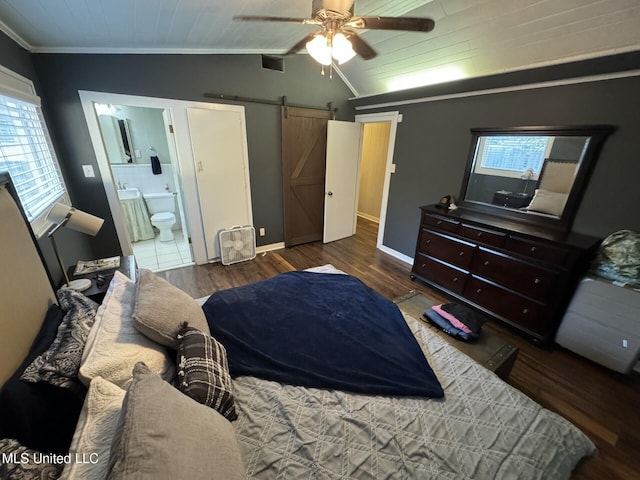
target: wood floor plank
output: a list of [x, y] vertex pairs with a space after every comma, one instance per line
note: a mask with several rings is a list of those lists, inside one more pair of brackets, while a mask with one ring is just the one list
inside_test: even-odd
[[[640, 375], [636, 373], [627, 376], [618, 374], [560, 347], [549, 350], [541, 349], [507, 327], [492, 321], [484, 327], [507, 338], [509, 342], [521, 349], [511, 373], [509, 383], [545, 407], [560, 414], [579, 427], [590, 437], [598, 449], [597, 454], [582, 461], [571, 476], [571, 480], [629, 480], [640, 479], [640, 386]], [[317, 242], [269, 252], [250, 261], [228, 266], [217, 264], [185, 267], [160, 273], [160, 275], [195, 298], [207, 295], [215, 291], [234, 287], [272, 277], [279, 273], [313, 267], [329, 263], [346, 272], [357, 277], [387, 298], [394, 299], [415, 289], [439, 302], [448, 301], [445, 296], [409, 278], [410, 266], [376, 249], [377, 224], [359, 218], [355, 236], [327, 244]]]

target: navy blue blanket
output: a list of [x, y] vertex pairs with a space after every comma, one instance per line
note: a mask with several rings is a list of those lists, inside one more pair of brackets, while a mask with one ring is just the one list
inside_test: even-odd
[[203, 306], [212, 335], [226, 347], [231, 376], [249, 375], [293, 385], [384, 395], [405, 395], [438, 398], [443, 396], [442, 388], [397, 306], [352, 276], [295, 271], [282, 274], [270, 279], [212, 294]]

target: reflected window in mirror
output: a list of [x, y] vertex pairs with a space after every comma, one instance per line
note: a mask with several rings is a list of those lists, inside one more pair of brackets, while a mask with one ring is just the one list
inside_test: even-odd
[[528, 223], [542, 223], [551, 226], [569, 228], [586, 183], [587, 176], [606, 137], [613, 129], [608, 126], [590, 126], [586, 127], [524, 127], [505, 129], [471, 129], [472, 139], [468, 162], [460, 196], [464, 207], [508, 217]]

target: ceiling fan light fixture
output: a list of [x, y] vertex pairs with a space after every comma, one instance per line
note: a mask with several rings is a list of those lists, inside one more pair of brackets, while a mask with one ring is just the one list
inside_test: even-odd
[[339, 64], [343, 64], [353, 58], [357, 53], [354, 51], [351, 43], [343, 33], [338, 33], [333, 36], [332, 49], [332, 56]]
[[313, 39], [306, 43], [306, 47], [309, 54], [319, 63], [323, 65], [330, 65], [332, 62], [332, 49], [329, 43], [329, 39], [322, 34], [317, 34]]

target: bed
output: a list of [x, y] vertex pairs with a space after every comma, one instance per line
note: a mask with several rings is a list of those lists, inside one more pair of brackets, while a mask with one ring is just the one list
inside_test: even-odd
[[[409, 334], [423, 360], [411, 365], [421, 389], [423, 381], [421, 361], [429, 367], [441, 389], [409, 390], [409, 394], [395, 394], [398, 382], [380, 383], [365, 371], [364, 381], [375, 384], [378, 394], [345, 383], [344, 388], [330, 388], [325, 371], [307, 385], [276, 366], [287, 361], [261, 351], [255, 354], [261, 376], [239, 373], [238, 353], [217, 318], [242, 308], [243, 300], [259, 295], [262, 285], [226, 292], [196, 301], [150, 272], [142, 272], [135, 283], [116, 273], [102, 304], [93, 305], [73, 293], [58, 291], [58, 303], [35, 241], [12, 197], [16, 195], [6, 177], [1, 177], [0, 209], [3, 226], [0, 241], [3, 265], [15, 264], [2, 270], [15, 281], [3, 281], [0, 362], [2, 421], [25, 414], [23, 400], [8, 401], [7, 386], [49, 387], [49, 391], [38, 391], [34, 402], [47, 402], [54, 390], [56, 409], [37, 420], [46, 423], [43, 443], [49, 442], [52, 432], [65, 431], [53, 446], [16, 440], [2, 424], [0, 478], [182, 478], [447, 479], [567, 479], [579, 460], [596, 452], [593, 444], [580, 430], [558, 415], [548, 411], [434, 334], [422, 321], [397, 310], [391, 302], [375, 308], [396, 319], [395, 328]], [[319, 318], [330, 316], [339, 328], [358, 319], [360, 330], [368, 329], [364, 310], [371, 297], [349, 311], [338, 299], [319, 291], [318, 282], [338, 285], [338, 291], [359, 281], [327, 265], [309, 271], [283, 275], [286, 282], [296, 282], [289, 301], [273, 300], [285, 317], [297, 306], [293, 298], [306, 287], [315, 294]], [[66, 358], [63, 367], [71, 370], [51, 385], [51, 376], [35, 381], [26, 374], [36, 352], [48, 352], [45, 337], [59, 339], [61, 327], [72, 310], [77, 312], [73, 348], [61, 348], [77, 357], [75, 371]], [[248, 310], [266, 337], [271, 328], [280, 339], [272, 312]], [[334, 345], [318, 335], [317, 353], [309, 346], [302, 350], [311, 363]], [[344, 382], [367, 369], [356, 367], [337, 380]], [[405, 360], [387, 352], [399, 369]], [[33, 285], [27, 294], [16, 279]], [[35, 449], [33, 445], [56, 450], [56, 454]], [[51, 374], [51, 369], [41, 367], [36, 373]], [[237, 343], [244, 343], [241, 328]], [[366, 295], [376, 296], [363, 285]], [[218, 335], [225, 341], [211, 342]]]

